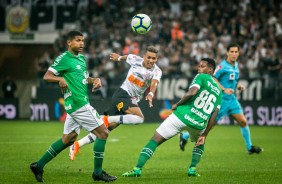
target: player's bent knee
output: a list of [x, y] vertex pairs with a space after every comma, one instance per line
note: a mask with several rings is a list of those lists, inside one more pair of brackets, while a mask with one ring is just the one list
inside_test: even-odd
[[136, 118], [138, 119], [136, 124], [140, 124], [144, 122], [144, 118], [140, 117]]
[[247, 126], [248, 125], [247, 122], [238, 122], [239, 125], [243, 128]]

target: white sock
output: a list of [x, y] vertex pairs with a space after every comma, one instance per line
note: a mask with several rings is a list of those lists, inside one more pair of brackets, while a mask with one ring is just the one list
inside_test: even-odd
[[92, 134], [94, 133], [89, 133], [88, 135], [84, 137], [79, 140], [78, 141], [79, 146], [81, 147], [85, 145], [85, 144], [89, 144], [95, 141], [96, 139], [96, 135]]
[[126, 114], [128, 115], [124, 115], [119, 119], [121, 119], [120, 122], [120, 124], [134, 124], [134, 125], [143, 123], [144, 121], [144, 119], [139, 116], [130, 114]]
[[116, 116], [108, 116], [108, 119], [109, 123], [120, 123], [120, 116], [118, 115]]

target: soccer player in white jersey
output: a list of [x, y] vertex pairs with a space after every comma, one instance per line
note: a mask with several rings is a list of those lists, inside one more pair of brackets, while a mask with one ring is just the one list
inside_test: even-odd
[[[144, 117], [138, 103], [141, 97], [149, 86], [151, 91], [147, 94], [145, 99], [149, 101], [149, 107], [153, 107], [152, 101], [159, 82], [162, 76], [162, 72], [156, 64], [158, 57], [158, 50], [152, 46], [148, 46], [144, 55], [143, 58], [139, 56], [130, 54], [121, 56], [116, 53], [110, 53], [110, 60], [116, 62], [125, 61], [131, 66], [129, 70], [126, 78], [120, 88], [115, 91], [112, 98], [112, 102], [110, 107], [106, 114], [111, 115], [103, 117], [104, 122], [110, 131], [116, 128], [121, 124], [140, 124], [144, 122]], [[82, 146], [94, 142], [97, 136], [91, 133], [89, 134], [73, 144], [70, 148], [70, 159], [74, 160], [77, 153]]]

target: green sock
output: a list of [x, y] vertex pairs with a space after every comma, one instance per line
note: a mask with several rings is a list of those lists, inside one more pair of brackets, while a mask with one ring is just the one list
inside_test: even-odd
[[94, 170], [95, 174], [100, 174], [102, 171], [102, 165], [104, 156], [104, 152], [105, 148], [106, 140], [101, 140], [103, 139], [96, 138], [96, 139], [95, 143], [93, 147], [94, 155]]
[[190, 167], [196, 167], [196, 165], [200, 162], [202, 155], [204, 152], [204, 144], [196, 147], [195, 146], [192, 152], [192, 159]]
[[48, 149], [43, 156], [39, 159], [37, 163], [38, 163], [38, 168], [42, 170], [43, 170], [44, 166], [50, 161], [54, 158], [63, 150], [69, 146], [67, 145], [66, 145], [62, 142], [62, 138], [60, 138], [60, 139], [53, 143]]
[[138, 162], [136, 166], [137, 167], [141, 169], [142, 169], [145, 164], [149, 158], [150, 159], [153, 155], [153, 154], [155, 151], [158, 145], [159, 144], [155, 141], [151, 139], [147, 144], [142, 150], [139, 156]]

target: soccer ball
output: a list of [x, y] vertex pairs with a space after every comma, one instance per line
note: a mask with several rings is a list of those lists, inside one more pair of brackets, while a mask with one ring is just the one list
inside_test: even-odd
[[150, 30], [152, 26], [152, 22], [149, 16], [145, 14], [138, 14], [134, 16], [131, 21], [131, 26], [134, 32], [138, 33], [139, 34], [145, 34]]

